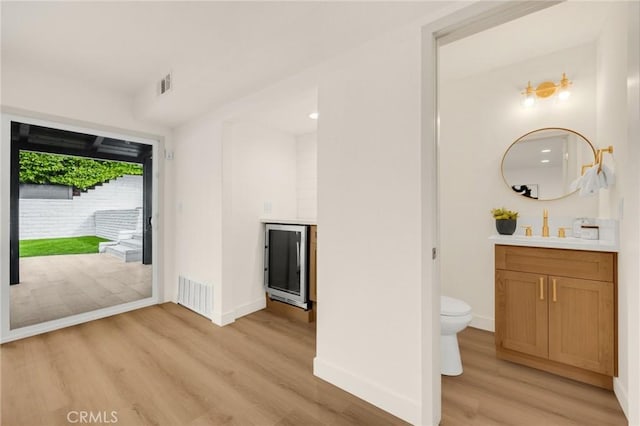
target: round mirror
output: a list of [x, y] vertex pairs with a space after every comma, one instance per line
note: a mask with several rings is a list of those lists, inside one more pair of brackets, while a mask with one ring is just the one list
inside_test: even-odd
[[595, 150], [592, 144], [582, 135], [572, 130], [561, 128], [545, 128], [530, 132], [520, 137], [507, 149], [502, 161], [502, 172], [505, 183], [514, 193], [531, 199], [550, 200], [561, 198], [574, 192], [570, 188], [572, 182], [581, 176], [583, 168], [593, 164], [595, 160]]

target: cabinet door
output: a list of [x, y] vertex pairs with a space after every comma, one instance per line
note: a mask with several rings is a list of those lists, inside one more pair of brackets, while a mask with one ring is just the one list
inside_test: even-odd
[[614, 291], [612, 282], [596, 281], [550, 276], [549, 323], [549, 358], [552, 360], [612, 376], [614, 372]]
[[309, 299], [314, 302], [318, 301], [317, 300], [316, 289], [317, 263], [317, 226], [313, 225], [310, 228], [310, 240], [309, 263]]
[[497, 347], [545, 358], [548, 358], [548, 293], [547, 276], [538, 274], [512, 271], [496, 270], [496, 331], [495, 335]]

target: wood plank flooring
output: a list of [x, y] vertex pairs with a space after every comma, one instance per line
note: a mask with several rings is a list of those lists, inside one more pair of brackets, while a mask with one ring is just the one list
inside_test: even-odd
[[[399, 419], [313, 376], [312, 363], [315, 352], [315, 326], [286, 319], [264, 310], [240, 319], [223, 329], [180, 306], [168, 303], [5, 344], [1, 348], [1, 425], [66, 425], [69, 411], [117, 412], [118, 425], [210, 426], [215, 425], [367, 425], [395, 425], [406, 424]], [[461, 377], [443, 377], [443, 425], [625, 425], [626, 421], [613, 393], [497, 359], [493, 347], [493, 334], [469, 328], [459, 335], [465, 372]]]
[[11, 329], [39, 323], [146, 298], [151, 296], [151, 284], [152, 274], [151, 265], [144, 265], [139, 262], [126, 263], [121, 260], [107, 254], [79, 254], [20, 258], [21, 284], [11, 286], [11, 294], [10, 325]]
[[315, 354], [315, 329], [313, 324], [294, 322], [265, 311], [260, 311], [222, 328], [180, 306], [169, 303], [119, 315], [3, 345], [0, 350], [2, 366], [1, 425], [66, 425], [68, 411], [117, 412], [118, 424], [131, 425], [203, 426], [208, 425], [380, 425], [403, 424], [399, 419], [313, 376], [312, 361]]
[[468, 328], [458, 334], [464, 371], [462, 375], [457, 377], [443, 377], [442, 384], [443, 408], [441, 426], [482, 425], [529, 425], [533, 426], [552, 425], [598, 426], [609, 425], [627, 425], [626, 419], [615, 397], [613, 392], [591, 386], [506, 361], [498, 360], [495, 355], [494, 337], [493, 333], [472, 328]]

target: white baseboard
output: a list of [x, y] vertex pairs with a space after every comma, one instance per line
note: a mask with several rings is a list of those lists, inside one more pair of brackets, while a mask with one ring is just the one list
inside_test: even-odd
[[266, 308], [266, 299], [263, 294], [263, 296], [251, 302], [241, 305], [235, 309], [235, 319], [248, 315], [252, 313]]
[[370, 403], [412, 424], [419, 424], [421, 407], [419, 403], [404, 396], [396, 393], [384, 387], [365, 378], [359, 377], [350, 372], [316, 357], [314, 359], [314, 375]]
[[629, 419], [629, 412], [628, 399], [627, 395], [626, 390], [622, 385], [619, 379], [614, 377], [613, 383], [614, 393], [627, 419]]
[[234, 322], [238, 318], [252, 313], [265, 308], [266, 306], [266, 299], [263, 297], [242, 305], [231, 311], [228, 311], [222, 314], [215, 312], [213, 313], [211, 318], [213, 323], [219, 326], [225, 326]]
[[66, 317], [33, 325], [11, 330], [0, 338], [0, 343], [4, 343], [44, 333], [87, 322], [139, 309], [157, 304], [157, 298], [151, 297], [135, 301], [126, 303]]
[[224, 313], [217, 312], [213, 312], [212, 317], [211, 319], [213, 323], [219, 326], [225, 326], [234, 322], [235, 320], [235, 311], [228, 311]]
[[477, 315], [474, 314], [472, 320], [470, 324], [471, 327], [480, 329], [492, 332], [495, 332], [495, 321], [493, 317], [489, 317], [485, 316]]
[[211, 319], [213, 323], [219, 326], [225, 326], [234, 322], [238, 318], [252, 313], [265, 308], [266, 306], [266, 299], [262, 297], [251, 302], [241, 305], [232, 311], [228, 311], [222, 314], [218, 312], [214, 312]]

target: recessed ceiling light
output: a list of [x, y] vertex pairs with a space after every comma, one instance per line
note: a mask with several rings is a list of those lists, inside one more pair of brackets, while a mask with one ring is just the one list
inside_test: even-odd
[[547, 159], [543, 159], [545, 160], [541, 160], [541, 163], [548, 163], [551, 161]]
[[551, 149], [544, 149], [540, 152], [545, 153], [547, 153], [551, 152]]
[[309, 114], [309, 118], [313, 119], [314, 120], [318, 120], [319, 116], [319, 113], [317, 112], [313, 112]]

